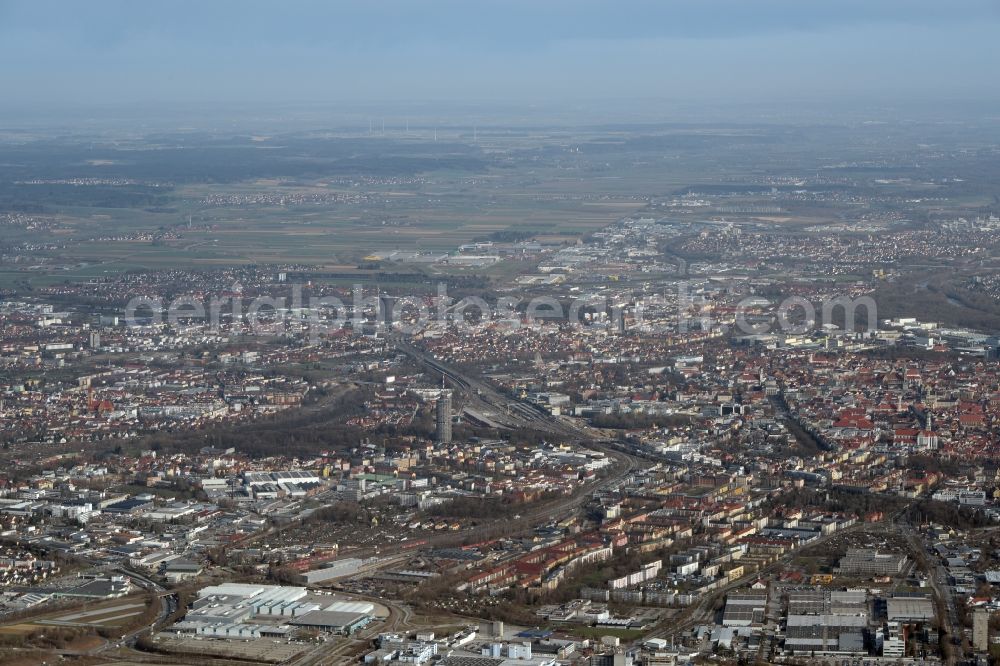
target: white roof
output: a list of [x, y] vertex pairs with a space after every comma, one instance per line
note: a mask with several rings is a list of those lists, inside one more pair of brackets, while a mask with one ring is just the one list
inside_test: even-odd
[[246, 599], [254, 598], [258, 600], [268, 599], [294, 601], [306, 595], [308, 591], [303, 587], [267, 585], [259, 585], [232, 583], [225, 583], [220, 585], [205, 587], [200, 592], [200, 597], [217, 596], [240, 597]]
[[863, 628], [867, 626], [868, 620], [866, 616], [862, 615], [788, 615], [786, 627], [801, 626], [809, 626], [820, 625], [844, 627], [850, 626]]
[[247, 584], [231, 583], [224, 583], [224, 584], [203, 588], [200, 592], [200, 597], [213, 596], [228, 596], [251, 597], [261, 593], [270, 586], [264, 586]]
[[371, 614], [375, 608], [374, 604], [367, 602], [362, 602], [340, 601], [332, 604], [325, 608], [326, 611], [363, 614]]

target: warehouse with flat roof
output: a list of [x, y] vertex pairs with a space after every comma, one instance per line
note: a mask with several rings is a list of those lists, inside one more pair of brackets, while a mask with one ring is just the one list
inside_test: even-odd
[[863, 636], [868, 624], [868, 615], [788, 615], [786, 626], [785, 648], [797, 654], [808, 653], [838, 653], [858, 644], [858, 636]]
[[745, 627], [762, 624], [765, 616], [767, 597], [766, 593], [736, 593], [727, 595], [726, 605], [723, 616], [723, 626], [730, 627]]
[[346, 635], [352, 634], [364, 627], [374, 619], [366, 613], [343, 612], [324, 610], [317, 610], [300, 617], [291, 620], [290, 624], [297, 626], [314, 628], [319, 630]]
[[916, 622], [927, 622], [932, 620], [935, 615], [934, 605], [931, 599], [925, 595], [895, 595], [887, 599], [887, 616], [889, 621], [896, 621], [901, 623]]

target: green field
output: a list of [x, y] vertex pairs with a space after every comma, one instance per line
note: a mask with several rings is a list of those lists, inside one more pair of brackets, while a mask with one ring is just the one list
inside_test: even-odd
[[[918, 223], [958, 204], [962, 215], [975, 216], [989, 204], [996, 170], [986, 169], [974, 152], [928, 165], [929, 173], [963, 174], [962, 180], [913, 178], [908, 140], [932, 141], [941, 128], [901, 128], [905, 140], [874, 128], [824, 127], [823, 131], [781, 124], [698, 126], [664, 124], [646, 126], [499, 130], [472, 142], [453, 134], [448, 140], [364, 138], [326, 133], [291, 133], [264, 137], [174, 134], [112, 142], [85, 137], [42, 143], [9, 144], [0, 167], [0, 287], [21, 290], [68, 281], [88, 281], [128, 271], [208, 269], [255, 264], [300, 264], [342, 274], [356, 268], [371, 252], [391, 250], [454, 252], [459, 245], [512, 229], [551, 245], [567, 244], [628, 214], [644, 214], [752, 221], [800, 234], [854, 222], [862, 210], [877, 215], [901, 209]], [[684, 196], [711, 201], [705, 208], [660, 208]], [[39, 217], [43, 226], [3, 222], [12, 211]], [[379, 270], [448, 272], [440, 268], [383, 265]], [[761, 216], [739, 210], [759, 203], [776, 209]], [[481, 273], [507, 274], [510, 267], [498, 266]], [[811, 190], [799, 190], [808, 179], [816, 181]]]
[[[371, 192], [372, 203], [299, 205], [205, 206], [203, 202], [212, 195], [277, 194], [326, 195], [331, 190], [322, 186], [286, 188], [267, 181], [220, 186], [202, 185], [180, 188], [175, 193], [176, 211], [152, 212], [140, 209], [51, 207], [62, 228], [46, 238], [65, 247], [33, 253], [32, 261], [0, 266], [0, 286], [27, 281], [33, 286], [91, 280], [126, 271], [217, 268], [253, 264], [302, 264], [343, 272], [352, 270], [369, 254], [383, 249], [453, 253], [460, 245], [508, 229], [530, 232], [543, 243], [569, 243], [645, 206], [639, 198], [616, 197], [613, 201], [591, 201], [580, 184], [556, 180], [531, 192], [493, 191], [494, 184], [469, 186], [443, 179], [431, 192]], [[170, 235], [155, 239], [134, 237], [138, 234], [164, 234]]]

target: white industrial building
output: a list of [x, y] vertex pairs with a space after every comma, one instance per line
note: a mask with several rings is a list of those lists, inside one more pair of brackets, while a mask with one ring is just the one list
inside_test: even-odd
[[[294, 629], [288, 625], [303, 623], [303, 619], [324, 616], [350, 617], [352, 626], [369, 621], [375, 610], [374, 604], [368, 602], [340, 601], [327, 605], [308, 598], [309, 591], [303, 587], [227, 583], [203, 588], [185, 618], [173, 626], [174, 631], [202, 636], [235, 639], [252, 639], [269, 636], [280, 637], [290, 634]], [[260, 621], [278, 621], [273, 626]]]

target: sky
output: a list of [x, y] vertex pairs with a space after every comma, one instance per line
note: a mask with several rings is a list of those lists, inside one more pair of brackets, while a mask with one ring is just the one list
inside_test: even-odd
[[947, 99], [992, 102], [998, 99], [1000, 4], [997, 0], [593, 0], [271, 0], [86, 0], [0, 0], [0, 107], [28, 109], [155, 104], [229, 104], [413, 102], [445, 101], [556, 104], [585, 100], [634, 101], [656, 99], [723, 104], [869, 101], [890, 103]]

